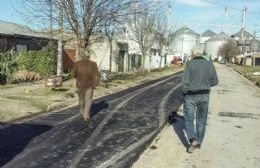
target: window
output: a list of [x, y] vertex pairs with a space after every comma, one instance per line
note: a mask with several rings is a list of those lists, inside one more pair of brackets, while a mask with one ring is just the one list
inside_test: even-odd
[[16, 51], [19, 52], [23, 51], [27, 51], [27, 45], [23, 44], [17, 44], [16, 47]]

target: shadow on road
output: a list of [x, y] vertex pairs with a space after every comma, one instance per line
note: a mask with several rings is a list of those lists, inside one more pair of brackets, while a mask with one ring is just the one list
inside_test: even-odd
[[22, 152], [33, 138], [51, 129], [53, 127], [51, 126], [45, 125], [25, 124], [26, 123], [20, 124], [8, 125], [4, 125], [0, 123], [0, 167], [1, 167], [7, 163], [13, 158], [21, 152]]
[[179, 116], [177, 113], [177, 116], [172, 116], [171, 120], [169, 121], [171, 125], [172, 125], [175, 132], [178, 136], [183, 145], [187, 148], [189, 145], [189, 144], [185, 135], [185, 129], [184, 118], [183, 116]]
[[108, 102], [107, 104], [106, 101], [102, 101], [98, 102], [96, 104], [96, 102], [92, 104], [91, 109], [90, 108], [91, 114], [90, 115], [91, 117], [95, 115], [99, 112], [103, 110], [104, 109], [108, 108], [109, 106]]

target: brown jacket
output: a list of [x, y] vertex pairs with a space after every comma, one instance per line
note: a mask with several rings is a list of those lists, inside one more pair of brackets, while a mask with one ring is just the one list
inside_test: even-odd
[[77, 61], [74, 65], [73, 74], [76, 79], [76, 87], [79, 89], [87, 89], [91, 87], [94, 88], [99, 85], [100, 80], [99, 79], [99, 75], [98, 68], [96, 63], [88, 59], [84, 59]]

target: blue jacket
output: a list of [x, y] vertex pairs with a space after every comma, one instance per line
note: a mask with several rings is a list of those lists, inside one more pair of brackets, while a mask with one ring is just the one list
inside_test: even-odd
[[182, 90], [184, 94], [190, 93], [194, 93], [202, 91], [209, 91], [210, 87], [214, 86], [218, 84], [218, 79], [215, 68], [212, 62], [207, 60], [202, 57], [195, 57], [187, 63], [184, 72], [182, 82]]

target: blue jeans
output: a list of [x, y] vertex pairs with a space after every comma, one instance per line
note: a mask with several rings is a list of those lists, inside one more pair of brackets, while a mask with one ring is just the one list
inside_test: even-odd
[[[198, 142], [200, 144], [202, 143], [205, 133], [207, 118], [208, 112], [209, 98], [209, 94], [200, 94], [198, 95], [185, 95], [184, 98], [184, 111], [185, 125], [185, 129], [189, 140], [193, 138], [195, 138]], [[195, 133], [194, 124], [194, 114], [196, 114], [196, 131]]]

